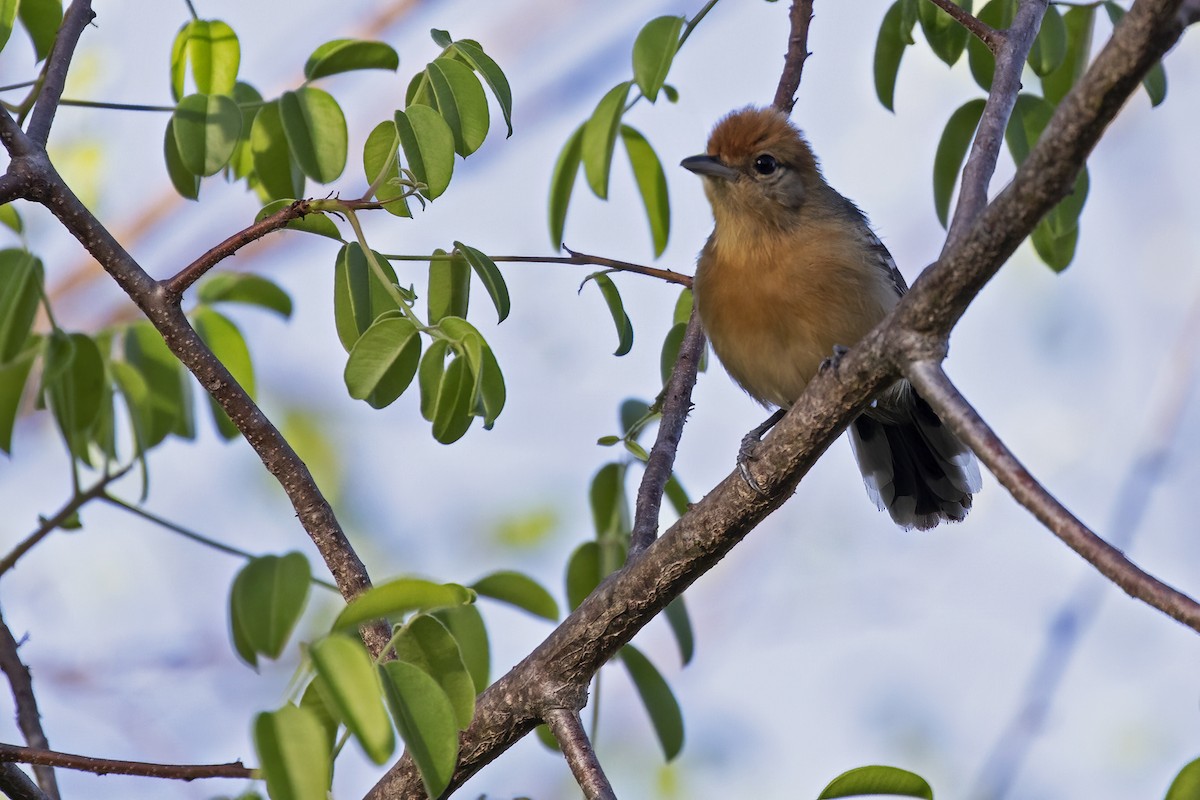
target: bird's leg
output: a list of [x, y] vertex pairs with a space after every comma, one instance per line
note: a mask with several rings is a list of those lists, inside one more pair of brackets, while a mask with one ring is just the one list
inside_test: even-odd
[[840, 363], [845, 354], [849, 352], [849, 348], [844, 346], [835, 344], [833, 348], [833, 352], [831, 356], [824, 359], [819, 366], [819, 371], [822, 373], [832, 369], [837, 376]]
[[755, 460], [754, 451], [764, 435], [780, 421], [786, 413], [787, 409], [780, 408], [765, 421], [743, 437], [737, 456], [737, 466], [742, 477], [755, 492], [763, 494], [763, 490], [749, 469], [749, 463]]

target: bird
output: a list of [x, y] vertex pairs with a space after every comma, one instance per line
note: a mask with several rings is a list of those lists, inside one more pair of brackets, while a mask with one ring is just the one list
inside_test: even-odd
[[[737, 460], [751, 487], [758, 488], [745, 465], [759, 439], [797, 399], [823, 364], [833, 363], [888, 314], [908, 288], [893, 259], [858, 207], [826, 183], [811, 147], [789, 116], [777, 109], [750, 106], [727, 114], [713, 128], [704, 154], [683, 159], [681, 166], [702, 178], [715, 225], [698, 258], [693, 288], [699, 318], [716, 354], [733, 380], [760, 404], [780, 410], [745, 438]], [[891, 385], [850, 425], [849, 438], [871, 499], [901, 528], [927, 530], [944, 521], [964, 520], [981, 483], [976, 458], [905, 379]]]

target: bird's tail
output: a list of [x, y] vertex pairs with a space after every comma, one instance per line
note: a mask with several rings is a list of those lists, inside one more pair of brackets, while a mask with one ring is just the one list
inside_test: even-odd
[[980, 474], [974, 456], [945, 425], [924, 400], [905, 383], [899, 393], [900, 402], [878, 409], [870, 409], [855, 420], [850, 429], [850, 440], [871, 498], [881, 510], [886, 509], [894, 521], [905, 529], [928, 530], [943, 521], [962, 521], [970, 508], [973, 494], [981, 487]]

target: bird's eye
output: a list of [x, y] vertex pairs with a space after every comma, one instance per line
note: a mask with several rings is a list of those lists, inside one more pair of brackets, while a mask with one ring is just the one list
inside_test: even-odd
[[776, 171], [778, 164], [777, 160], [770, 154], [762, 154], [757, 157], [753, 164], [755, 170], [762, 175], [769, 175]]

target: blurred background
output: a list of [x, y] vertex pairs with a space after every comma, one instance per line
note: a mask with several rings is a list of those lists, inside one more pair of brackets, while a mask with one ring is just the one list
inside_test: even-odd
[[[903, 535], [867, 499], [847, 445], [836, 442], [786, 505], [686, 594], [698, 638], [697, 658], [684, 670], [666, 625], [656, 621], [636, 639], [668, 678], [684, 710], [687, 745], [667, 767], [623, 668], [604, 670], [598, 751], [621, 798], [813, 797], [839, 772], [868, 763], [896, 764], [924, 775], [939, 797], [976, 797], [998, 739], [1025, 702], [1027, 683], [1062, 606], [1094, 572], [1019, 507], [989, 476], [966, 523]], [[290, 323], [255, 310], [233, 310], [255, 356], [261, 404], [307, 456], [375, 579], [413, 573], [466, 583], [501, 567], [526, 570], [561, 596], [565, 557], [591, 534], [587, 482], [615, 452], [595, 446], [597, 437], [616, 432], [619, 401], [657, 392], [659, 349], [678, 291], [641, 276], [615, 275], [637, 334], [632, 354], [614, 359], [616, 336], [598, 291], [576, 291], [588, 268], [505, 264], [514, 313], [500, 327], [478, 291], [472, 314], [504, 368], [510, 399], [493, 431], [473, 430], [449, 448], [433, 442], [412, 391], [381, 412], [346, 396], [330, 298], [336, 242], [288, 232], [246, 248], [222, 268], [261, 271], [287, 288], [297, 305]], [[1076, 262], [1056, 276], [1025, 245], [980, 296], [956, 330], [947, 369], [959, 387], [1029, 468], [1078, 516], [1107, 537], [1122, 485], [1166, 417], [1170, 451], [1129, 556], [1183, 592], [1200, 593], [1200, 534], [1193, 489], [1200, 480], [1200, 415], [1190, 399], [1174, 417], [1162, 409], [1192, 383], [1195, 355], [1179, 344], [1200, 292], [1200, 205], [1197, 201], [1200, 49], [1194, 31], [1167, 59], [1168, 99], [1156, 110], [1139, 91], [1096, 150]], [[253, 714], [282, 701], [298, 652], [255, 673], [236, 660], [227, 638], [227, 590], [241, 562], [108, 507], [86, 506], [81, 532], [55, 532], [4, 578], [0, 600], [32, 674], [51, 746], [94, 756], [185, 763], [255, 760], [248, 732]], [[351, 166], [331, 191], [361, 194], [357, 152], [370, 129], [402, 104], [407, 79], [438, 53], [429, 28], [479, 40], [507, 73], [514, 91], [514, 137], [505, 140], [493, 105], [493, 136], [457, 170], [449, 192], [410, 222], [379, 214], [368, 219], [368, 239], [381, 252], [424, 254], [459, 239], [494, 255], [552, 254], [545, 204], [556, 152], [610, 86], [629, 77], [631, 44], [643, 22], [662, 14], [694, 15], [702, 2], [606, 3], [560, 0], [254, 3], [196, 0], [200, 17], [228, 21], [242, 40], [241, 76], [270, 98], [299, 84], [304, 58], [329, 38], [383, 38], [401, 53], [400, 73], [355, 73], [322, 81], [347, 110]], [[1014, 798], [1160, 798], [1182, 764], [1200, 755], [1200, 638], [1156, 611], [1101, 583], [1099, 615], [1083, 635], [1020, 769], [1003, 768]], [[794, 119], [806, 132], [831, 183], [866, 211], [910, 282], [938, 255], [944, 236], [933, 212], [931, 173], [936, 142], [951, 111], [979, 93], [962, 62], [950, 71], [921, 43], [904, 56], [893, 115], [878, 105], [871, 82], [873, 47], [886, 2], [818, 3]], [[165, 115], [62, 107], [51, 135], [52, 155], [73, 186], [151, 274], [164, 278], [252, 220], [258, 204], [242, 187], [205, 179], [198, 206], [174, 196], [161, 157]], [[661, 266], [689, 273], [712, 222], [697, 179], [674, 165], [703, 149], [709, 127], [730, 108], [771, 102], [787, 40], [787, 2], [723, 0], [688, 41], [669, 74], [680, 102], [641, 103], [626, 120], [649, 136], [667, 170], [674, 224]], [[257, 554], [302, 550], [321, 566], [285, 497], [244, 443], [221, 444], [205, 414], [197, 443], [169, 442], [151, 455], [150, 511]], [[189, 14], [184, 3], [97, 1], [97, 22], [84, 33], [66, 97], [168, 105], [170, 41]], [[44, 411], [18, 423], [13, 458], [0, 458], [0, 549], [7, 551], [68, 499], [68, 460]], [[676, 470], [694, 500], [731, 471], [739, 439], [764, 416], [714, 362], [697, 387]], [[132, 305], [43, 209], [22, 206], [31, 248], [44, 259], [57, 316], [66, 328], [91, 330], [132, 313]], [[627, 165], [615, 164], [609, 204], [577, 187], [564, 238], [572, 249], [650, 264], [650, 233]], [[527, 739], [471, 780], [460, 796], [555, 798], [578, 795], [563, 761]], [[175, 783], [59, 771], [65, 798], [204, 798], [244, 789], [232, 782]], [[502, 674], [550, 631], [522, 613], [487, 603], [493, 677]], [[355, 750], [340, 759], [334, 795], [359, 797], [381, 773]], [[33, 78], [20, 32], [0, 59], [0, 84]], [[329, 623], [337, 604], [320, 590], [298, 636]], [[397, 264], [401, 282], [424, 283], [425, 264]], [[20, 742], [15, 726], [1, 713], [0, 740]], [[1004, 157], [995, 188], [1012, 172]], [[137, 499], [130, 479], [116, 493]]]

